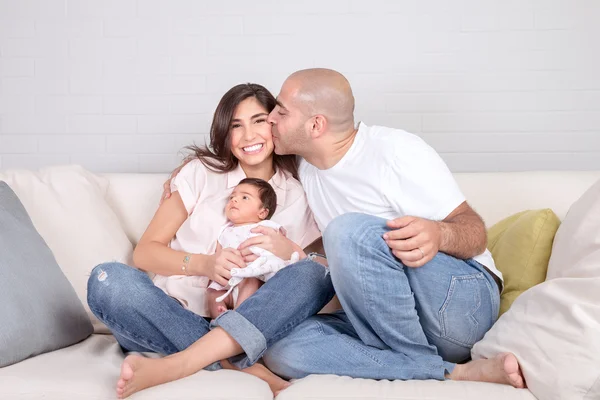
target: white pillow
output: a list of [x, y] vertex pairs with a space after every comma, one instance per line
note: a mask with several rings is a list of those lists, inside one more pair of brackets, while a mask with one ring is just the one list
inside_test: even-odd
[[93, 316], [87, 304], [87, 282], [91, 269], [102, 262], [115, 261], [131, 264], [132, 254], [132, 245], [123, 230], [117, 217], [105, 200], [108, 186], [108, 181], [89, 172], [78, 166], [46, 167], [37, 172], [25, 170], [10, 170], [0, 172], [0, 180], [6, 181], [20, 199], [31, 218], [35, 227], [52, 251], [59, 265], [73, 287], [91, 319], [95, 333], [109, 333], [108, 329]]
[[588, 190], [570, 209], [555, 236], [547, 277], [547, 281], [530, 289], [517, 298], [508, 312], [503, 315], [481, 341], [475, 345], [472, 351], [473, 359], [490, 358], [501, 352], [513, 352], [520, 362], [528, 387], [537, 398], [547, 400], [558, 399], [600, 399], [600, 180]]
[[589, 277], [600, 277], [600, 264], [597, 253], [600, 249], [600, 181], [598, 181], [578, 200], [571, 207], [556, 234], [547, 273], [547, 280], [562, 277], [584, 278]]

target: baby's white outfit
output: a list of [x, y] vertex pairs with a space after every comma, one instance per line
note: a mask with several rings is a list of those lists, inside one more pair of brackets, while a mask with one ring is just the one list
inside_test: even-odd
[[[237, 304], [237, 286], [244, 278], [251, 277], [257, 278], [265, 282], [275, 275], [280, 269], [299, 260], [298, 252], [294, 252], [289, 261], [285, 261], [268, 251], [256, 246], [253, 246], [248, 249], [253, 253], [260, 257], [243, 268], [234, 268], [230, 270], [232, 277], [228, 282], [228, 286], [224, 287], [213, 281], [208, 287], [217, 290], [228, 290], [225, 294], [216, 299], [217, 302], [223, 301], [223, 299], [233, 291], [234, 304]], [[229, 248], [237, 249], [241, 243], [252, 237], [262, 235], [250, 231], [256, 227], [263, 226], [279, 230], [281, 225], [269, 220], [265, 220], [258, 223], [236, 226], [229, 224], [224, 227], [219, 234], [218, 241], [222, 249]]]

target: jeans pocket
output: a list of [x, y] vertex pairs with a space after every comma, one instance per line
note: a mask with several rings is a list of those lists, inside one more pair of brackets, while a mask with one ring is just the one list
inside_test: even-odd
[[442, 338], [461, 346], [471, 348], [479, 338], [479, 322], [476, 317], [476, 315], [481, 306], [481, 296], [480, 289], [482, 284], [486, 285], [483, 273], [476, 273], [476, 274], [461, 276], [453, 276], [450, 285], [447, 296], [439, 312], [441, 335]]

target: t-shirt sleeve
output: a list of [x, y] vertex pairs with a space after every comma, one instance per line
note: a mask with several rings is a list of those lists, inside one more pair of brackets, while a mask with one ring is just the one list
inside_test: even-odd
[[171, 180], [171, 191], [173, 192], [177, 191], [179, 194], [189, 215], [192, 213], [206, 184], [207, 178], [206, 168], [200, 160], [193, 160], [184, 166], [178, 174]]
[[383, 192], [394, 210], [401, 216], [407, 215], [439, 221], [444, 219], [465, 200], [464, 196], [448, 167], [436, 151], [419, 138], [415, 138], [411, 143], [411, 146], [405, 146], [393, 155], [389, 161], [388, 175], [384, 182]]

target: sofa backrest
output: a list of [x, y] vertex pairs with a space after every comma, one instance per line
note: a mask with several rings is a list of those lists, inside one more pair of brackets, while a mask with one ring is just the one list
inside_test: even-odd
[[600, 178], [600, 171], [592, 171], [576, 172], [568, 171], [556, 172], [543, 171], [539, 172], [483, 173], [464, 173], [454, 174], [467, 199], [476, 211], [482, 216], [488, 227], [506, 217], [523, 210], [549, 208], [553, 210], [562, 221], [571, 205], [575, 201], [595, 182]]
[[[458, 173], [454, 175], [470, 204], [484, 219], [488, 227], [505, 217], [517, 212], [528, 209], [551, 208], [562, 220], [571, 204], [581, 196], [596, 180], [600, 179], [600, 171], [576, 172], [544, 172], [478, 173]], [[114, 174], [103, 174], [110, 182], [108, 194], [108, 202], [122, 222], [123, 227], [132, 243], [136, 244], [157, 209], [164, 182], [167, 178], [167, 174]]]

